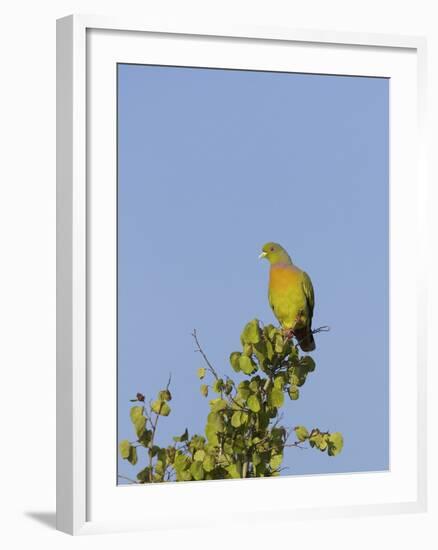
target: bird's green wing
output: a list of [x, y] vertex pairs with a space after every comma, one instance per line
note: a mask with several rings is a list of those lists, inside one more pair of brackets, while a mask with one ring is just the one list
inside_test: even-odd
[[269, 288], [268, 292], [268, 296], [269, 304], [271, 308], [275, 315], [275, 310], [273, 304], [271, 293], [271, 289]]
[[303, 280], [302, 284], [307, 303], [308, 304], [310, 320], [311, 320], [313, 316], [314, 304], [314, 291], [312, 283], [310, 278], [307, 273], [303, 272]]

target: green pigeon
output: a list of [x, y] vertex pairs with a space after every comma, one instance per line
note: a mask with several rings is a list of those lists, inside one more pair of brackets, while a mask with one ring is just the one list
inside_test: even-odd
[[268, 292], [269, 303], [275, 315], [286, 334], [295, 336], [302, 350], [307, 352], [316, 349], [311, 326], [314, 308], [314, 290], [310, 277], [293, 263], [286, 250], [280, 245], [272, 241], [263, 246], [259, 258], [265, 258], [271, 263]]

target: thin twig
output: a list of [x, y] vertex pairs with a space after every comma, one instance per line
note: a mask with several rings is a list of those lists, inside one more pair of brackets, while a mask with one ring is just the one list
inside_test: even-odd
[[[161, 402], [158, 412], [156, 415], [155, 421], [153, 424], [151, 420], [152, 432], [149, 451], [149, 478], [150, 482], [153, 482], [152, 475], [153, 470], [153, 466], [152, 462], [153, 460], [152, 451], [154, 444], [154, 439], [163, 403]], [[169, 378], [166, 386], [166, 390], [168, 390], [171, 382], [171, 373], [169, 373]], [[152, 406], [151, 408], [151, 414], [152, 412]]]
[[202, 356], [208, 368], [213, 375], [218, 381], [220, 378], [201, 347], [197, 336], [197, 332], [194, 328], [192, 335], [195, 341], [197, 348], [194, 352], [199, 352]]
[[307, 447], [300, 446], [305, 442], [297, 441], [291, 444], [285, 444], [284, 447], [294, 447], [298, 448], [302, 450], [306, 450], [309, 448]]

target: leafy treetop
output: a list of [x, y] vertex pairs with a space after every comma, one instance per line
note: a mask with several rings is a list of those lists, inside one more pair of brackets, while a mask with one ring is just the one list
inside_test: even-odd
[[[120, 455], [134, 465], [138, 462], [138, 449], [145, 449], [149, 464], [138, 473], [136, 483], [149, 483], [175, 480], [179, 481], [278, 476], [281, 471], [285, 447], [302, 447], [307, 443], [312, 447], [333, 457], [341, 452], [343, 445], [342, 433], [336, 432], [332, 433], [314, 428], [310, 430], [300, 425], [289, 429], [281, 425], [283, 417], [280, 411], [286, 399], [297, 400], [309, 374], [315, 370], [315, 361], [308, 355], [301, 356], [297, 345], [279, 329], [271, 325], [264, 326], [255, 318], [245, 326], [241, 336], [242, 349], [231, 353], [229, 360], [232, 370], [243, 375], [244, 379], [238, 383], [228, 376], [219, 376], [200, 346], [196, 330], [193, 335], [197, 350], [203, 357], [206, 366], [197, 369], [197, 376], [201, 380], [200, 391], [203, 398], [209, 398], [210, 411], [207, 417], [204, 434], [190, 436], [187, 429], [180, 435], [173, 438], [173, 443], [164, 448], [154, 444], [159, 418], [170, 414], [171, 394], [169, 390], [170, 378], [165, 389], [146, 405], [144, 395], [139, 392], [133, 401], [139, 403], [131, 407], [130, 415], [136, 437], [135, 441], [124, 440], [119, 443]], [[289, 443], [289, 437], [295, 434], [295, 442]]]

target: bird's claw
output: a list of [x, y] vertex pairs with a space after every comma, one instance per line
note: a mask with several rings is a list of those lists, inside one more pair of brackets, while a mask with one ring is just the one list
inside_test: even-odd
[[283, 329], [283, 333], [284, 337], [288, 340], [293, 338], [295, 335], [293, 329]]

